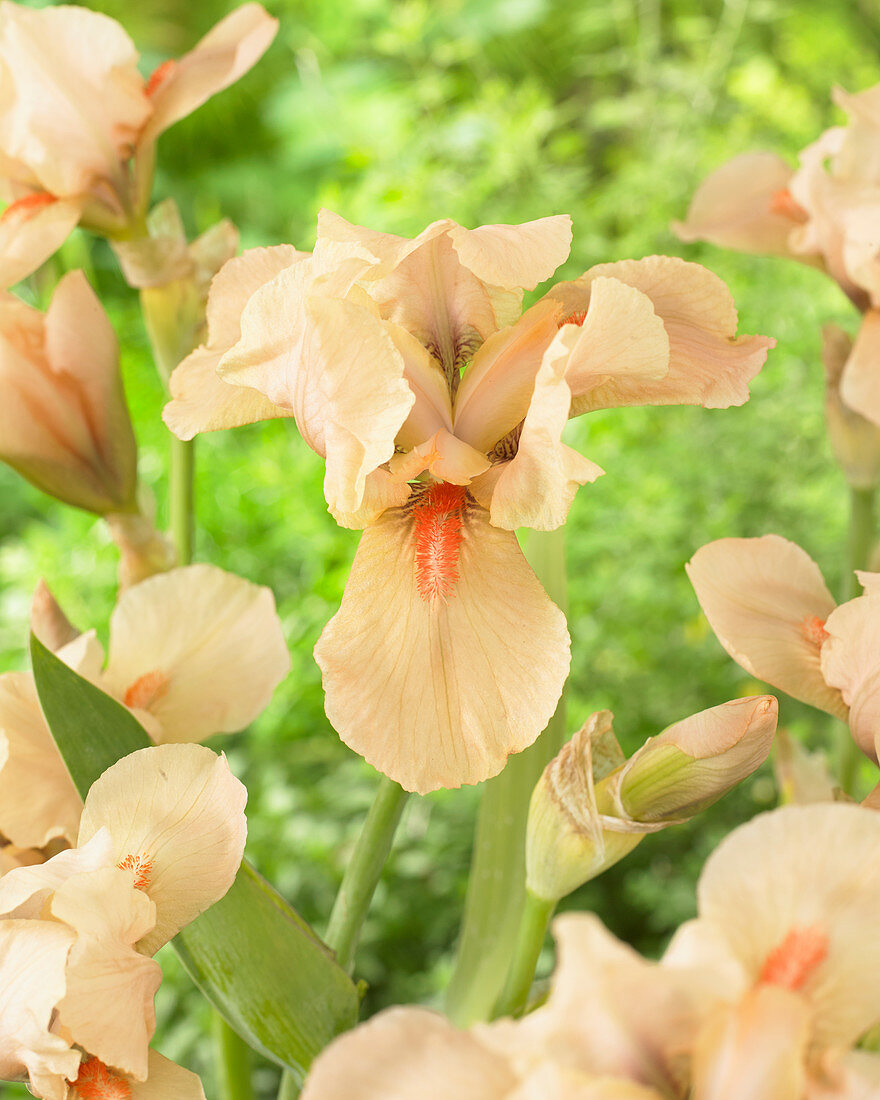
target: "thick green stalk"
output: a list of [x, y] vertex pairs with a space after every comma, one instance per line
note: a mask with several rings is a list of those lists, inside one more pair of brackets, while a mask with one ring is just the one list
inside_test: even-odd
[[[502, 773], [485, 784], [479, 810], [465, 908], [454, 973], [447, 994], [446, 1011], [455, 1024], [465, 1027], [476, 1021], [489, 1019], [505, 980], [516, 943], [526, 899], [525, 882], [525, 834], [530, 796], [542, 771], [563, 744], [567, 733], [564, 694], [548, 727], [532, 747], [510, 758]], [[549, 532], [532, 532], [525, 553], [549, 595], [563, 610], [567, 610], [564, 529]]]
[[550, 920], [556, 907], [556, 902], [537, 897], [531, 893], [527, 892], [519, 931], [507, 980], [498, 1001], [495, 1012], [496, 1016], [520, 1016], [527, 1004], [538, 961], [545, 939]]
[[[875, 515], [876, 493], [875, 489], [864, 489], [850, 488], [850, 514], [847, 545], [846, 567], [841, 596], [843, 603], [861, 594], [861, 587], [854, 571], [868, 569], [876, 534], [876, 519]], [[862, 754], [846, 725], [838, 724], [838, 735], [837, 774], [841, 789], [852, 795], [855, 786]]]
[[195, 533], [195, 441], [183, 441], [171, 436], [169, 480], [170, 514], [170, 529], [177, 555], [178, 565], [188, 565], [193, 559]]
[[218, 1057], [218, 1072], [221, 1096], [228, 1100], [255, 1100], [251, 1077], [251, 1050], [245, 1042], [225, 1021], [217, 1012], [213, 1014], [215, 1047]]

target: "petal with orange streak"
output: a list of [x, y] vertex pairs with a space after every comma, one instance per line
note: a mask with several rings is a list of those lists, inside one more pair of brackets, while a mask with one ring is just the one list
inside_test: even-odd
[[[479, 782], [501, 771], [509, 754], [523, 750], [535, 740], [555, 709], [569, 667], [569, 639], [563, 614], [549, 599], [523, 557], [514, 535], [491, 526], [486, 510], [467, 503], [456, 531], [441, 529], [437, 545], [421, 545], [411, 508], [390, 510], [363, 534], [338, 614], [328, 623], [314, 651], [322, 671], [328, 718], [346, 744], [407, 789], [421, 792]], [[430, 568], [423, 555], [434, 554], [440, 575], [434, 598], [421, 595], [418, 571]]]
[[682, 241], [689, 242], [705, 240], [721, 247], [747, 252], [787, 256], [791, 254], [788, 244], [788, 235], [799, 222], [786, 213], [779, 199], [787, 190], [794, 170], [780, 157], [770, 152], [749, 152], [736, 157], [710, 174], [698, 188], [692, 199], [684, 222], [673, 223], [673, 228]]
[[49, 196], [50, 201], [33, 208], [9, 206], [0, 218], [0, 287], [5, 288], [12, 286], [28, 276], [58, 250], [79, 222], [84, 201], [77, 199], [54, 200]]
[[731, 294], [721, 279], [700, 265], [661, 255], [635, 261], [629, 260], [592, 267], [578, 282], [591, 283], [602, 276], [621, 280], [649, 297], [656, 314], [662, 319], [669, 341], [669, 371], [657, 380], [612, 378], [574, 401], [574, 415], [594, 409], [631, 405], [698, 404], [711, 409], [743, 404], [749, 397], [748, 384], [760, 370], [775, 340], [761, 336], [736, 336], [737, 315]]
[[827, 619], [825, 629], [829, 636], [822, 646], [821, 665], [823, 676], [829, 685], [840, 690], [845, 704], [850, 708], [848, 719], [852, 735], [863, 752], [873, 760], [877, 761], [880, 730], [880, 597], [875, 588], [873, 593], [852, 600], [838, 607]]
[[302, 1100], [448, 1100], [506, 1100], [518, 1081], [506, 1059], [488, 1049], [469, 1033], [454, 1028], [439, 1014], [418, 1007], [401, 1007], [387, 1010], [335, 1040], [318, 1057], [312, 1067], [303, 1089]]
[[163, 745], [144, 749], [124, 757], [101, 775], [89, 792], [84, 807], [78, 842], [81, 846], [105, 828], [112, 838], [112, 858], [117, 865], [130, 856], [143, 871], [144, 891], [156, 904], [156, 927], [142, 933], [138, 949], [152, 955], [179, 930], [222, 897], [231, 886], [240, 865], [246, 837], [244, 806], [248, 792], [231, 773], [226, 759], [199, 745]]
[[816, 564], [799, 546], [774, 534], [759, 538], [717, 540], [699, 549], [686, 568], [703, 611], [723, 647], [748, 673], [797, 698], [845, 720], [848, 710], [839, 690], [827, 683], [819, 666], [823, 624], [836, 606]]

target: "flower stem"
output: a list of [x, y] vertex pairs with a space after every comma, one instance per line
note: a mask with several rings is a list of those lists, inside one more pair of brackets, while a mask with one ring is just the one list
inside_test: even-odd
[[390, 850], [408, 795], [395, 781], [383, 776], [347, 867], [329, 919], [325, 941], [335, 952], [339, 963], [347, 972], [351, 970], [359, 936], [374, 892]]
[[[846, 569], [841, 592], [843, 602], [853, 599], [861, 593], [861, 587], [854, 571], [869, 568], [876, 532], [875, 506], [876, 500], [876, 489], [850, 488], [850, 512], [847, 545]], [[855, 787], [862, 754], [846, 725], [838, 723], [837, 774], [840, 788], [851, 795]]]
[[[511, 757], [502, 773], [485, 784], [478, 814], [466, 902], [454, 973], [446, 997], [446, 1012], [456, 1025], [463, 1027], [490, 1018], [508, 971], [526, 901], [525, 880], [525, 836], [530, 796], [542, 770], [563, 744], [566, 732], [566, 712], [564, 693], [547, 728], [532, 747]], [[525, 554], [551, 598], [565, 611], [567, 603], [564, 529], [530, 534]]]
[[495, 1010], [495, 1016], [520, 1016], [527, 1005], [538, 961], [544, 942], [550, 920], [556, 907], [556, 901], [543, 899], [527, 892], [517, 939], [509, 973]]
[[195, 441], [183, 441], [171, 436], [169, 483], [171, 533], [177, 555], [177, 563], [182, 566], [190, 563], [193, 558], [195, 531]]
[[226, 1100], [254, 1100], [254, 1094], [251, 1078], [251, 1052], [249, 1047], [241, 1037], [234, 1031], [218, 1013], [213, 1013], [215, 1046], [218, 1056], [218, 1070], [221, 1096]]

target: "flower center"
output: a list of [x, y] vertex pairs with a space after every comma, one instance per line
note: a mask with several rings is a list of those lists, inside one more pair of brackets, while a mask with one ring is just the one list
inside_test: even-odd
[[147, 709], [164, 695], [167, 690], [169, 683], [168, 677], [161, 670], [153, 670], [141, 676], [128, 686], [123, 696], [125, 706], [136, 709]]
[[33, 192], [10, 204], [0, 216], [0, 223], [6, 223], [17, 220], [25, 221], [43, 208], [57, 201], [57, 197], [45, 192]]
[[559, 322], [559, 328], [566, 324], [572, 324], [578, 326], [582, 326], [585, 320], [587, 313], [587, 308], [573, 313]]
[[802, 630], [808, 641], [819, 647], [830, 635], [825, 628], [825, 621], [817, 616], [809, 616], [802, 622]]
[[133, 875], [135, 888], [145, 892], [149, 886], [154, 865], [154, 861], [146, 856], [139, 854], [127, 854], [124, 859], [117, 864], [117, 868], [130, 871]]
[[467, 491], [465, 487], [441, 482], [433, 485], [420, 495], [413, 506], [416, 581], [419, 594], [423, 599], [432, 604], [438, 599], [446, 600], [453, 595], [458, 576], [458, 561], [463, 532], [463, 519]]
[[73, 1084], [76, 1096], [83, 1100], [130, 1100], [132, 1093], [128, 1082], [109, 1069], [104, 1063], [93, 1057], [88, 1057], [81, 1064], [78, 1077]]
[[759, 982], [779, 986], [793, 991], [800, 989], [815, 970], [826, 958], [828, 951], [828, 938], [820, 928], [814, 926], [791, 929], [779, 945], [768, 954], [760, 974]]
[[176, 67], [177, 63], [174, 59], [169, 59], [159, 65], [150, 76], [145, 86], [144, 90], [147, 97], [154, 95]]

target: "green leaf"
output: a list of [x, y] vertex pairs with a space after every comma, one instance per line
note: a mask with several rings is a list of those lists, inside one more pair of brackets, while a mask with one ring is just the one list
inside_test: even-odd
[[[356, 987], [312, 929], [246, 861], [225, 896], [171, 941], [197, 985], [226, 1020], [253, 1048], [302, 1079], [311, 1061], [335, 1036], [357, 1023], [359, 996]], [[85, 797], [93, 781], [119, 758], [151, 744], [149, 736], [126, 708], [76, 673], [32, 636], [31, 651], [36, 688], [49, 728], [80, 794]]]

